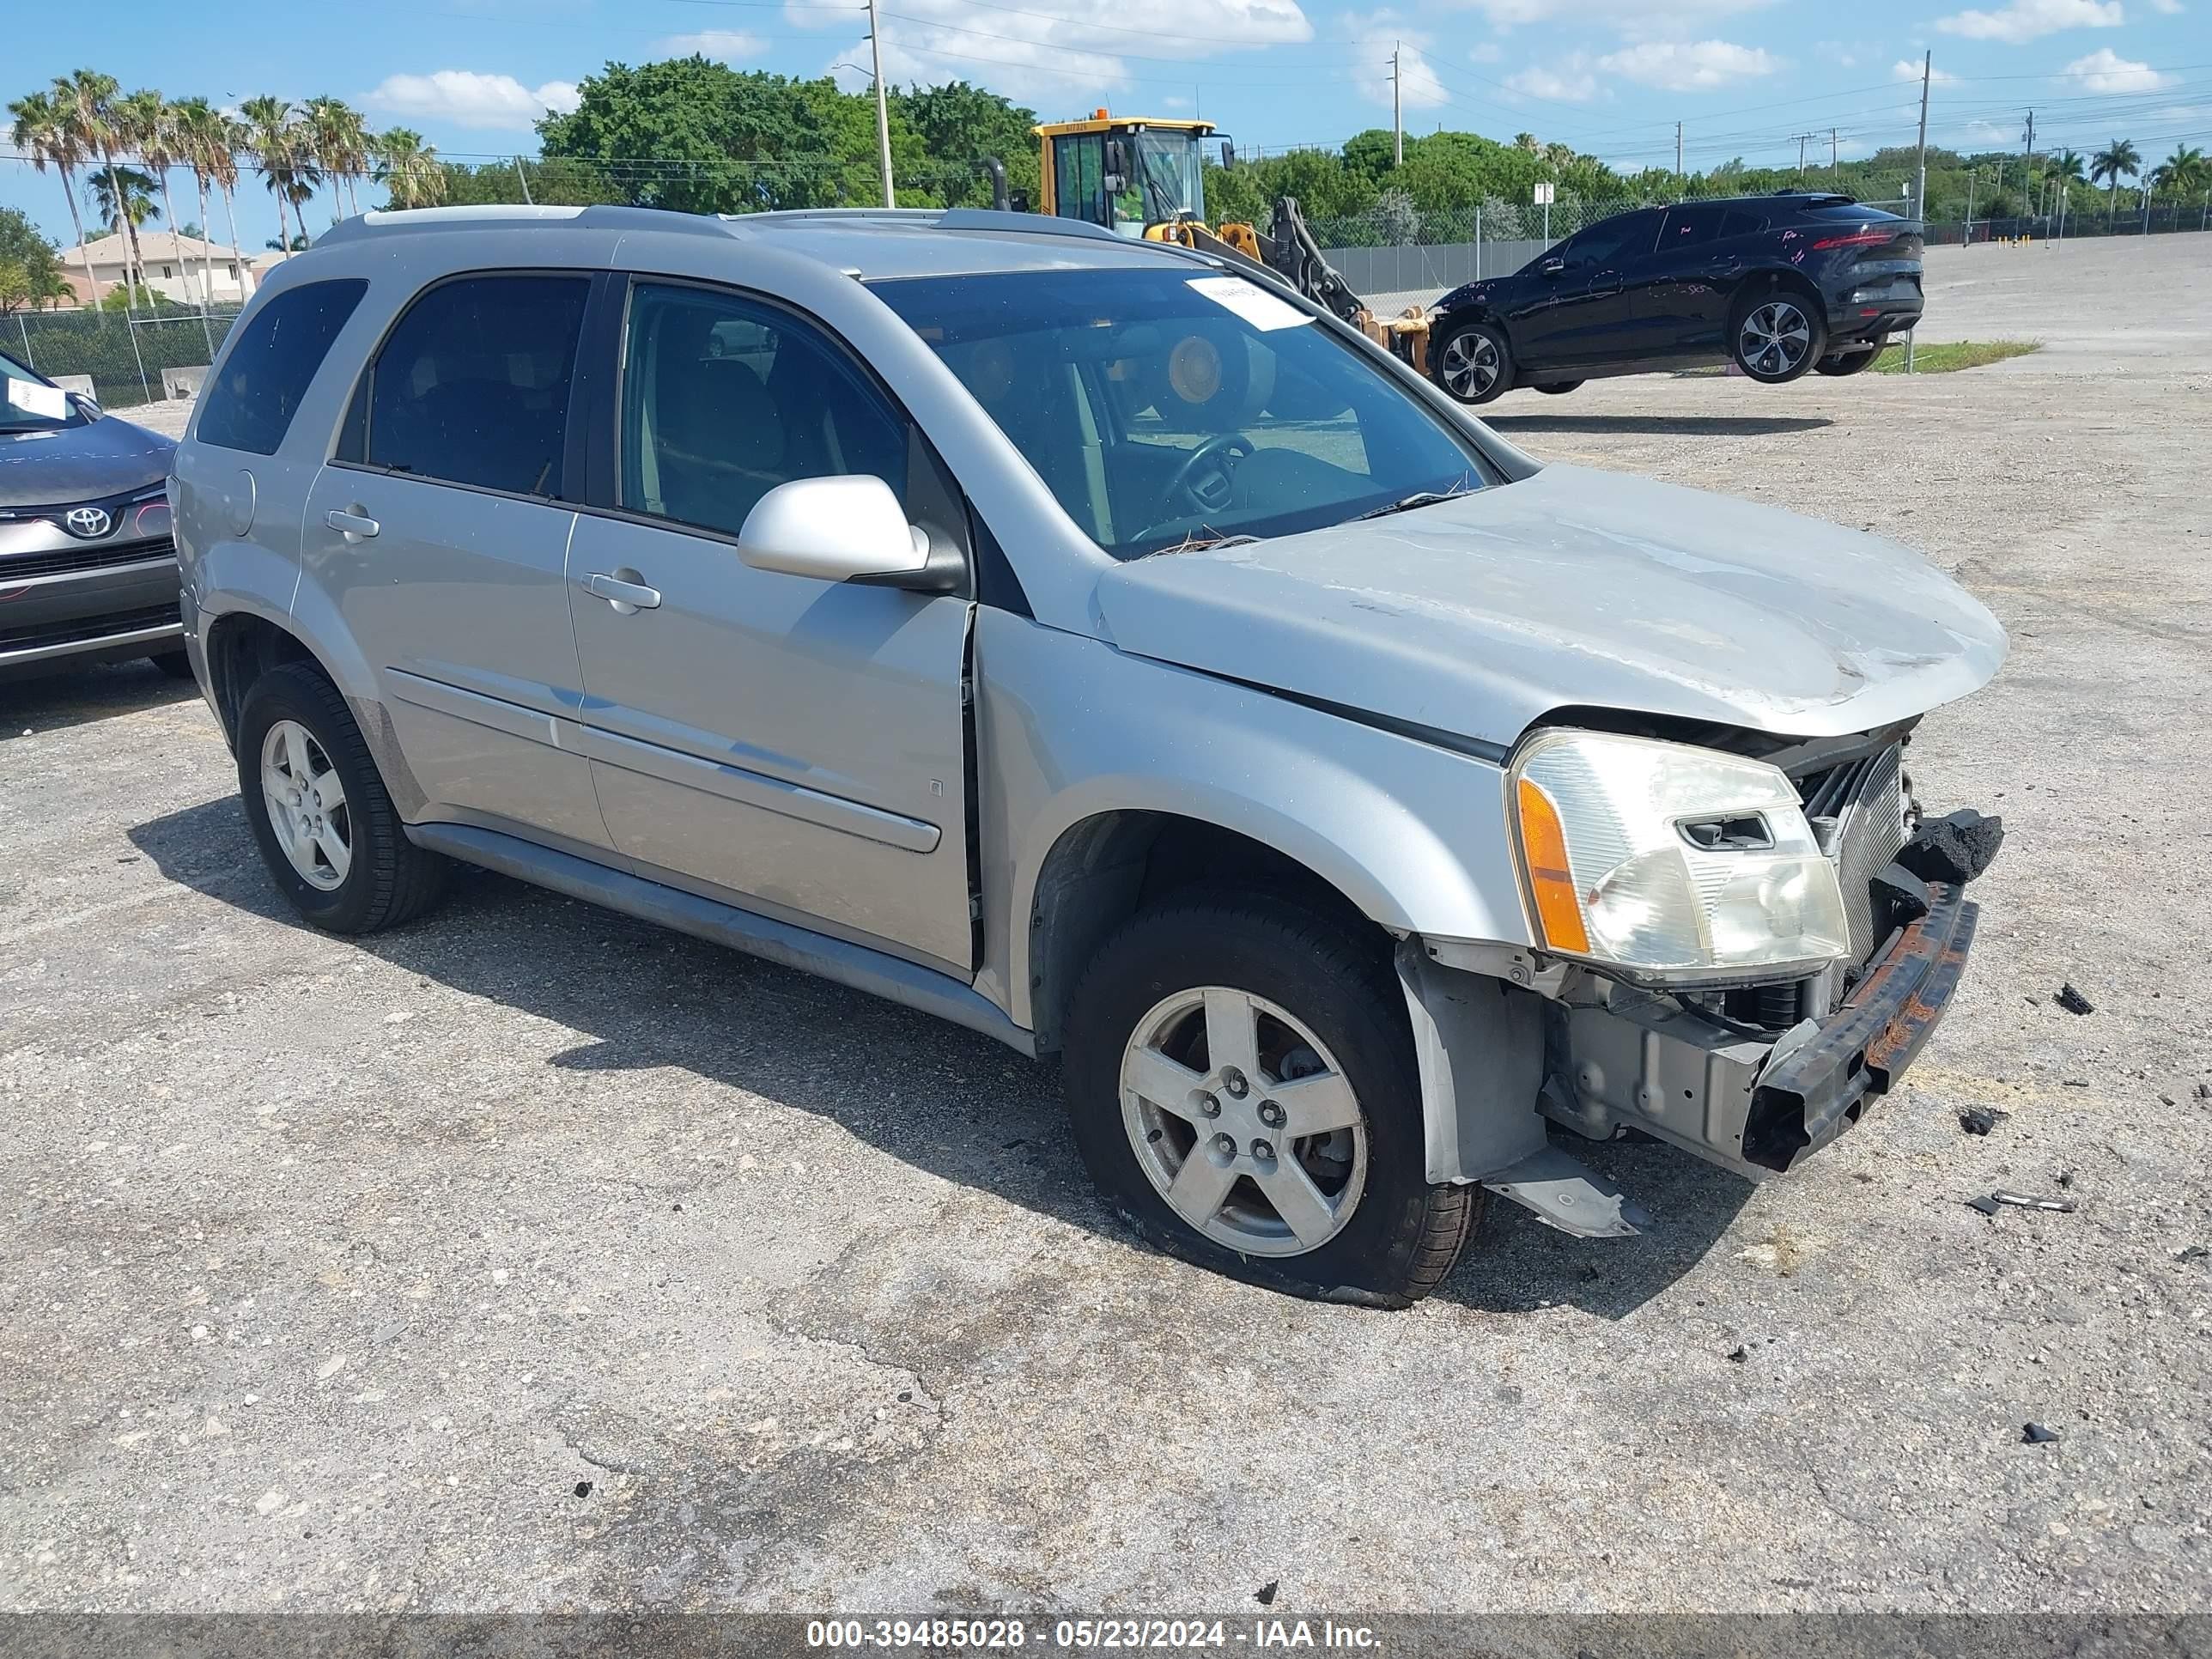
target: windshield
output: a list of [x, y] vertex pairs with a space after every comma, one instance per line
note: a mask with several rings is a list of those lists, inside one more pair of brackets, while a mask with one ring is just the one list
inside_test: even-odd
[[1139, 234], [1146, 224], [1174, 222], [1187, 216], [1202, 222], [1205, 217], [1200, 149], [1195, 136], [1187, 131], [1156, 131], [1148, 130], [1133, 134], [1127, 143], [1134, 176], [1113, 202], [1114, 228], [1127, 234]]
[[1022, 454], [1075, 523], [1107, 550], [1123, 559], [1233, 538], [1282, 536], [1334, 525], [1425, 493], [1450, 495], [1480, 487], [1494, 477], [1474, 447], [1349, 343], [1258, 282], [1179, 266], [1155, 269], [1076, 270], [878, 281], [871, 288], [927, 342]]
[[5, 356], [0, 354], [0, 431], [15, 432], [56, 429], [71, 425], [82, 418], [64, 392]]

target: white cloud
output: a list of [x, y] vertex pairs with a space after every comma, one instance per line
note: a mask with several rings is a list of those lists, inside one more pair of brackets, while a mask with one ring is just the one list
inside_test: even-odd
[[1995, 11], [1971, 9], [1936, 20], [1935, 27], [1941, 31], [1966, 38], [2021, 44], [2069, 28], [2118, 27], [2125, 21], [2121, 0], [2014, 0], [2012, 3]]
[[1598, 82], [1584, 54], [1575, 52], [1559, 60], [1555, 65], [1534, 64], [1506, 77], [1505, 85], [1515, 91], [1540, 100], [1565, 102], [1587, 102], [1598, 94]]
[[445, 122], [457, 126], [526, 131], [549, 111], [565, 113], [577, 107], [580, 94], [574, 83], [551, 80], [532, 89], [511, 76], [443, 69], [428, 75], [392, 75], [364, 96], [364, 101], [377, 109], [416, 120]]
[[1394, 49], [1398, 52], [1402, 106], [1407, 111], [1437, 107], [1449, 102], [1449, 94], [1426, 57], [1435, 45], [1435, 35], [1405, 15], [1386, 8], [1370, 14], [1346, 13], [1338, 21], [1356, 38], [1345, 50], [1354, 87], [1370, 102], [1387, 110], [1393, 100], [1391, 60]]
[[1762, 9], [1775, 0], [1462, 0], [1500, 29], [1545, 22], [1614, 29], [1630, 40], [1677, 38], [1717, 19]]
[[1501, 61], [1504, 55], [1502, 47], [1494, 42], [1481, 42], [1468, 49], [1469, 60], [1478, 64], [1491, 64]]
[[[1900, 59], [1893, 65], [1893, 79], [1901, 82], [1918, 82], [1923, 79], [1923, 67], [1922, 64]], [[1956, 84], [1959, 77], [1942, 70], [1930, 69], [1928, 73], [1931, 85]]]
[[655, 43], [654, 52], [657, 57], [673, 58], [696, 56], [726, 62], [734, 62], [759, 55], [766, 50], [768, 43], [763, 38], [744, 30], [708, 30], [666, 37]]
[[2148, 0], [2153, 10], [2163, 15], [2171, 15], [2182, 14], [2185, 9], [2179, 0]]
[[2100, 94], [2137, 93], [2158, 90], [2173, 84], [2177, 77], [2155, 70], [2148, 64], [2124, 60], [2107, 46], [2067, 64], [2064, 74], [2078, 79], [2089, 91]]
[[1743, 46], [1717, 39], [1697, 42], [1649, 42], [1625, 48], [1597, 59], [1597, 68], [1640, 83], [1668, 91], [1685, 92], [1717, 88], [1734, 82], [1770, 75], [1781, 66], [1781, 61], [1760, 48]]
[[[1310, 40], [1314, 29], [1297, 0], [1129, 0], [1102, 18], [1099, 9], [1076, 0], [1029, 0], [1018, 15], [959, 0], [904, 0], [900, 18], [884, 20], [883, 33], [884, 74], [889, 82], [933, 83], [959, 77], [1030, 103], [1048, 116], [1097, 106], [1103, 93], [1134, 84], [1122, 52], [1172, 52], [1196, 62], [1241, 50]], [[787, 8], [781, 15], [793, 27], [817, 31], [846, 25], [834, 10]], [[869, 78], [832, 63], [826, 70], [849, 90], [866, 86]], [[835, 55], [848, 64], [866, 64], [869, 46], [863, 35]], [[1156, 31], [1158, 44], [1148, 46], [1131, 31]]]

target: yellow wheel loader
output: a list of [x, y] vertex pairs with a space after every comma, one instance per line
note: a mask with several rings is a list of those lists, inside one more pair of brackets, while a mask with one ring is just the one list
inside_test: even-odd
[[[1103, 107], [1088, 118], [1039, 125], [1040, 212], [1081, 220], [1133, 238], [1173, 243], [1258, 267], [1329, 310], [1425, 374], [1429, 320], [1419, 307], [1392, 318], [1379, 318], [1327, 262], [1292, 197], [1279, 198], [1267, 231], [1247, 222], [1210, 223], [1205, 207], [1202, 160], [1207, 144], [1218, 143], [1222, 167], [1231, 165], [1233, 149], [1207, 120], [1114, 118]], [[1026, 211], [1028, 204], [1004, 198], [999, 204]], [[1003, 169], [994, 168], [1000, 194], [1004, 197]]]

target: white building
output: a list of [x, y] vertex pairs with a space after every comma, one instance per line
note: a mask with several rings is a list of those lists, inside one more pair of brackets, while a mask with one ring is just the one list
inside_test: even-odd
[[[209, 300], [216, 304], [239, 304], [254, 290], [251, 258], [238, 249], [173, 233], [141, 228], [137, 237], [145, 282], [163, 296], [182, 305], [198, 305], [201, 300], [204, 259], [212, 261]], [[127, 245], [123, 236], [112, 234], [59, 252], [58, 257], [65, 270], [80, 280], [88, 253], [100, 298], [124, 285]]]

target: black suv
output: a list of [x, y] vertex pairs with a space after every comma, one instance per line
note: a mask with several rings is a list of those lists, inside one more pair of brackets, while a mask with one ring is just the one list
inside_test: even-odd
[[1853, 374], [1871, 364], [1891, 333], [1912, 327], [1922, 312], [1922, 226], [1837, 194], [1785, 192], [1629, 211], [1589, 226], [1510, 276], [1463, 285], [1439, 301], [1430, 337], [1431, 370], [1439, 385], [1462, 403], [1484, 404], [1516, 385], [1565, 393], [1589, 379], [1732, 362], [1753, 380], [1779, 385], [1813, 369], [1829, 375]]

